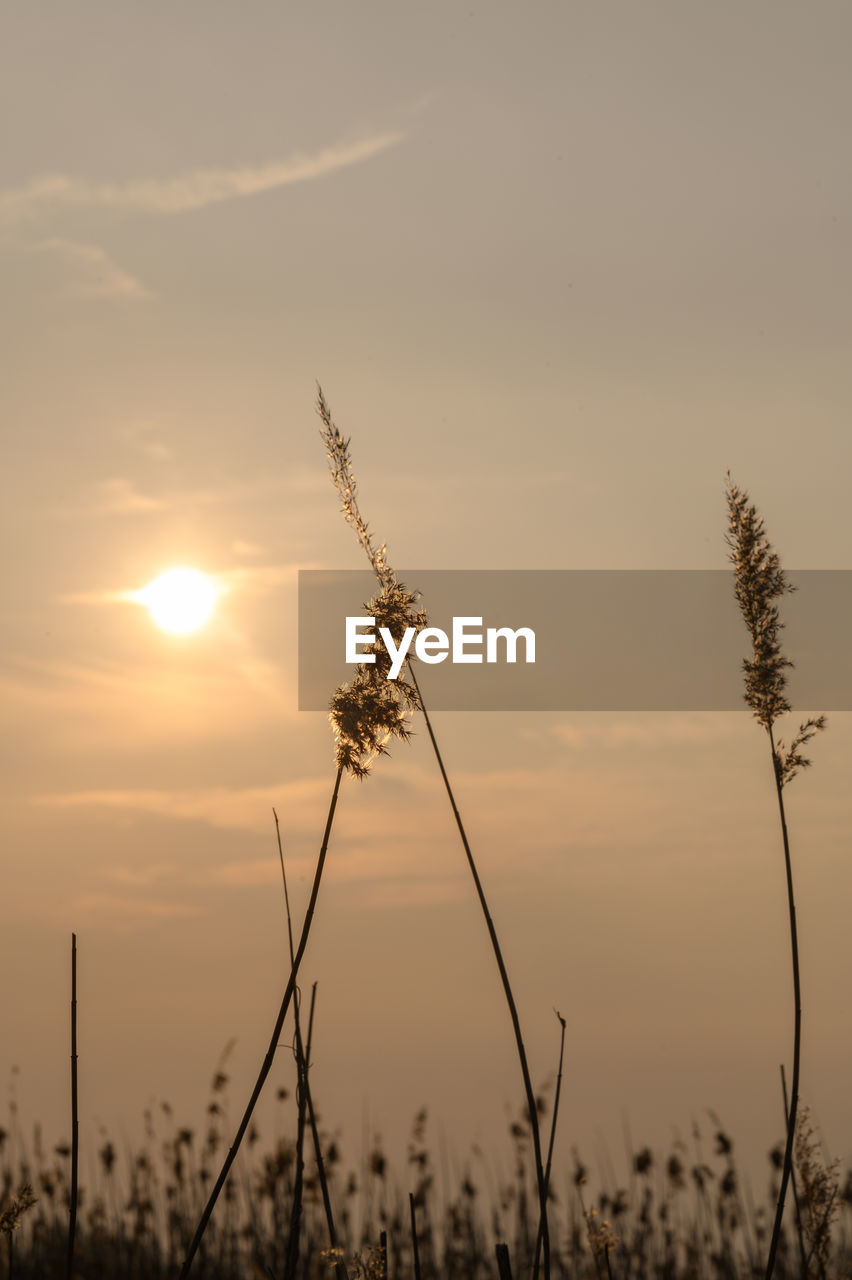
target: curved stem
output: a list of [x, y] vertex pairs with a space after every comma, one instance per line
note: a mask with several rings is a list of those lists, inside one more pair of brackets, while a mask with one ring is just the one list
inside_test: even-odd
[[[549, 1192], [552, 1162], [561, 1089], [566, 1025], [566, 1021], [557, 1010], [554, 1010], [561, 1027], [560, 1038], [560, 1052], [553, 1107], [553, 1111], [544, 1176], [546, 1192]], [[538, 1272], [539, 1262], [542, 1243], [542, 1224], [540, 1220], [536, 1243], [535, 1265], [534, 1270]]]
[[768, 730], [773, 762], [784, 849], [790, 928], [793, 974], [795, 1016], [794, 1021], [794, 1047], [786, 1141], [781, 1181], [764, 1280], [772, 1280], [783, 1215], [787, 1187], [791, 1171], [798, 1102], [801, 1036], [801, 993], [796, 915], [789, 842], [783, 798], [783, 784], [777, 758], [771, 724]]
[[[527, 1101], [533, 1143], [540, 1211], [540, 1231], [542, 1244], [544, 1279], [550, 1280], [550, 1251], [547, 1212], [547, 1187], [544, 1173], [537, 1107], [529, 1072], [523, 1039], [517, 1010], [494, 924], [492, 920], [480, 879], [429, 716], [422, 698], [414, 669], [410, 672], [420, 700], [420, 705], [462, 842], [489, 934], [512, 1021]], [[539, 1273], [537, 1258], [533, 1274], [535, 1280]]]
[[340, 788], [342, 768], [338, 768], [331, 800], [322, 844], [318, 858], [310, 897], [299, 943], [291, 969], [290, 975], [266, 1054], [255, 1085], [234, 1139], [201, 1217], [180, 1272], [179, 1280], [186, 1280], [193, 1260], [245, 1133], [271, 1067], [294, 990], [299, 967], [306, 947], [318, 894]]

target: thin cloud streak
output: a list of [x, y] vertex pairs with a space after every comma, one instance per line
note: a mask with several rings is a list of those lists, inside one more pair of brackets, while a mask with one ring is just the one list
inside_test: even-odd
[[69, 289], [75, 295], [92, 298], [126, 301], [140, 301], [150, 299], [153, 295], [138, 279], [118, 266], [100, 246], [54, 236], [38, 243], [35, 248], [58, 256], [68, 268], [72, 278]]
[[48, 175], [37, 178], [21, 187], [0, 192], [0, 221], [8, 224], [24, 221], [43, 212], [58, 208], [99, 208], [155, 214], [177, 214], [232, 200], [259, 195], [294, 183], [314, 180], [370, 159], [402, 141], [404, 135], [398, 131], [363, 139], [355, 143], [330, 147], [312, 155], [297, 154], [285, 160], [254, 167], [197, 170], [169, 179], [148, 179], [117, 183], [94, 183], [64, 175]]
[[96, 790], [42, 795], [35, 798], [35, 804], [64, 809], [108, 809], [140, 813], [198, 823], [212, 828], [268, 835], [272, 831], [271, 816], [273, 806], [290, 817], [290, 821], [301, 831], [300, 806], [320, 802], [331, 788], [327, 777], [252, 788], [210, 787], [170, 791], [159, 789]]
[[156, 494], [142, 492], [127, 476], [111, 476], [97, 483], [95, 494], [80, 502], [54, 507], [48, 512], [54, 519], [90, 521], [113, 516], [142, 515], [169, 510], [184, 510], [190, 507], [238, 505], [248, 501], [254, 503], [264, 496], [287, 495], [298, 498], [326, 492], [328, 485], [327, 477], [322, 473], [311, 472], [306, 468], [293, 468], [284, 475], [267, 477], [243, 484], [204, 489], [168, 489]]
[[113, 477], [101, 483], [103, 498], [100, 510], [113, 514], [129, 514], [162, 510], [165, 504], [163, 499], [140, 492], [131, 481], [124, 477]]

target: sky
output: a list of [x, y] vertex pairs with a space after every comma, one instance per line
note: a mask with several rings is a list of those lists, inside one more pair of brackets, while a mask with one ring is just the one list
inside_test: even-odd
[[[7, 6], [0, 18], [0, 248], [4, 458], [0, 526], [6, 551], [0, 644], [2, 843], [0, 1090], [14, 1089], [22, 1122], [67, 1137], [69, 939], [78, 933], [82, 1136], [137, 1131], [143, 1110], [164, 1100], [198, 1124], [216, 1063], [229, 1040], [232, 1109], [247, 1095], [269, 1038], [286, 970], [286, 933], [272, 807], [279, 813], [296, 915], [304, 908], [334, 777], [333, 740], [324, 713], [297, 711], [297, 570], [365, 567], [331, 485], [313, 404], [318, 380], [352, 449], [362, 509], [395, 565], [409, 569], [724, 569], [725, 471], [752, 494], [787, 568], [850, 568], [852, 173], [847, 162], [852, 14], [843, 2], [508, 4], [141, 5]], [[733, 713], [438, 713], [434, 721], [514, 981], [534, 1082], [553, 1089], [560, 1011], [568, 1023], [557, 1164], [576, 1145], [591, 1165], [604, 1149], [624, 1168], [623, 1132], [664, 1149], [715, 1109], [762, 1180], [766, 1152], [781, 1135], [780, 1063], [791, 1059], [792, 997], [782, 853], [767, 739], [746, 709]], [[398, 1165], [417, 1109], [463, 1165], [476, 1142], [508, 1163], [508, 1124], [524, 1103], [509, 1021], [478, 906], [422, 723], [411, 745], [398, 745], [367, 782], [344, 781], [303, 981], [318, 984], [313, 1080], [322, 1119], [357, 1163], [364, 1133], [378, 1134]], [[830, 722], [788, 797], [802, 954], [804, 1021], [802, 1089], [832, 1155], [852, 1160], [849, 999], [850, 716], [797, 706]], [[128, 595], [180, 563], [211, 574], [227, 591], [208, 625], [182, 638], [161, 631]], [[274, 1082], [292, 1084], [293, 1062], [284, 1046]]]

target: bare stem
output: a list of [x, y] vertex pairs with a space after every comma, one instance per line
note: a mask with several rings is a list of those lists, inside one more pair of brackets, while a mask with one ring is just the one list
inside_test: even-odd
[[[806, 1280], [807, 1272], [807, 1263], [805, 1255], [805, 1249], [802, 1226], [800, 1205], [796, 1180], [795, 1168], [791, 1166], [790, 1181], [793, 1193], [797, 1232], [802, 1262], [802, 1275]], [[785, 1068], [783, 1062], [780, 1067], [785, 1123], [785, 1133], [789, 1123], [789, 1110]]]
[[784, 850], [792, 957], [794, 998], [794, 1039], [793, 1062], [785, 1149], [781, 1180], [765, 1275], [765, 1280], [771, 1280], [774, 1269], [783, 1216], [787, 1187], [791, 1172], [799, 1089], [801, 1031], [801, 995], [797, 927], [790, 850], [783, 796], [783, 782], [775, 746], [771, 723], [767, 727], [772, 755]]
[[413, 1260], [415, 1280], [422, 1280], [422, 1276], [417, 1235], [416, 1215], [414, 1195], [409, 1192], [409, 1203], [413, 1256]]
[[78, 1115], [78, 1066], [77, 1043], [77, 942], [76, 933], [72, 933], [71, 1013], [71, 1101], [72, 1123], [71, 1166], [71, 1177], [66, 1275], [70, 1280], [73, 1270], [78, 1200], [79, 1126]]
[[[550, 1280], [550, 1253], [547, 1211], [547, 1187], [543, 1165], [537, 1105], [531, 1081], [517, 1009], [496, 931], [464, 827], [427, 710], [421, 696], [420, 705], [460, 836], [485, 920], [506, 998], [513, 1027], [526, 1097], [534, 1150], [540, 1213], [540, 1233], [542, 1245], [544, 1280]], [[537, 1280], [539, 1273], [539, 1260], [537, 1255], [532, 1280]], [[420, 696], [416, 674], [412, 669], [412, 680]]]
[[[555, 1011], [561, 1029], [560, 1034], [560, 1051], [552, 1117], [545, 1171], [545, 1190], [549, 1193], [550, 1180], [558, 1111], [561, 1089], [566, 1025], [566, 1021], [559, 1012]], [[538, 1272], [540, 1252], [542, 1243], [542, 1224], [540, 1220], [537, 1236], [535, 1262], [535, 1271]]]
[[243, 1138], [273, 1062], [284, 1023], [294, 991], [299, 967], [306, 948], [318, 894], [336, 808], [342, 775], [342, 768], [338, 768], [336, 776], [323, 839], [317, 862], [312, 888], [299, 943], [291, 968], [290, 975], [266, 1054], [260, 1069], [257, 1080], [234, 1139], [201, 1217], [180, 1272], [179, 1280], [186, 1280], [195, 1255]]
[[[300, 1075], [304, 1063], [303, 1082], [304, 1092], [329, 1235], [330, 1246], [333, 1251], [337, 1248], [337, 1238], [329, 1190], [308, 1075], [308, 1064], [310, 1053], [310, 1042], [305, 1051], [302, 1046], [298, 999], [294, 1004], [297, 1062]], [[294, 962], [294, 951], [292, 923], [283, 849], [277, 812], [273, 806], [277, 842], [285, 899], [291, 968]], [[338, 1280], [348, 1280], [348, 1271], [342, 1258], [337, 1258], [336, 1265]], [[310, 1013], [309, 1043], [313, 1017], [316, 985], [314, 983]]]

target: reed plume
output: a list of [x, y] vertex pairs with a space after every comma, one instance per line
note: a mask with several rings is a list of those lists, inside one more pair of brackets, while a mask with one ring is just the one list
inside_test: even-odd
[[788, 747], [779, 739], [776, 743], [774, 729], [778, 717], [792, 710], [786, 692], [787, 672], [794, 664], [781, 651], [780, 632], [783, 627], [776, 602], [792, 588], [766, 535], [764, 523], [746, 492], [734, 484], [728, 472], [726, 489], [729, 523], [726, 539], [735, 572], [735, 594], [753, 644], [753, 658], [743, 660], [745, 700], [768, 735], [779, 810], [785, 863], [794, 987], [794, 1034], [793, 1065], [783, 1167], [765, 1275], [770, 1280], [773, 1274], [793, 1156], [799, 1089], [802, 1008], [798, 941], [790, 848], [783, 790], [799, 771], [811, 765], [802, 750], [827, 723], [824, 715], [808, 719], [799, 726]]
[[[380, 667], [377, 654], [377, 663], [361, 669], [351, 686], [342, 686], [344, 702], [342, 707], [332, 701], [332, 718], [338, 737], [338, 764], [346, 752], [347, 767], [359, 777], [359, 763], [350, 761], [345, 733], [350, 699], [364, 698], [378, 720], [387, 712], [388, 722], [383, 723], [382, 732], [391, 731], [402, 737], [407, 737], [406, 716], [417, 709], [421, 710], [449, 800], [488, 931], [513, 1027], [526, 1098], [532, 1136], [540, 1216], [539, 1225], [544, 1280], [550, 1279], [550, 1248], [547, 1212], [548, 1182], [544, 1166], [537, 1105], [529, 1071], [517, 1009], [499, 942], [481, 881], [438, 744], [413, 668], [399, 693], [392, 695], [374, 690], [374, 682], [390, 685], [400, 682], [385, 679], [387, 668]], [[388, 562], [386, 544], [378, 545], [360, 511], [350, 451], [350, 439], [343, 436], [334, 422], [322, 389], [318, 383], [316, 408], [322, 423], [321, 434], [328, 456], [332, 481], [341, 501], [341, 510], [366, 554], [382, 588], [381, 596], [369, 604], [370, 617], [376, 612], [376, 626], [390, 625], [396, 641], [406, 626], [423, 626], [426, 619], [423, 613], [417, 621], [412, 612], [415, 598], [404, 590]], [[383, 600], [392, 617], [396, 592], [401, 592], [400, 613], [391, 623], [381, 623], [378, 612]], [[539, 1257], [537, 1248], [533, 1271], [533, 1280], [539, 1276]], [[387, 697], [396, 698], [396, 710], [385, 707]], [[380, 745], [370, 749], [381, 752]]]

